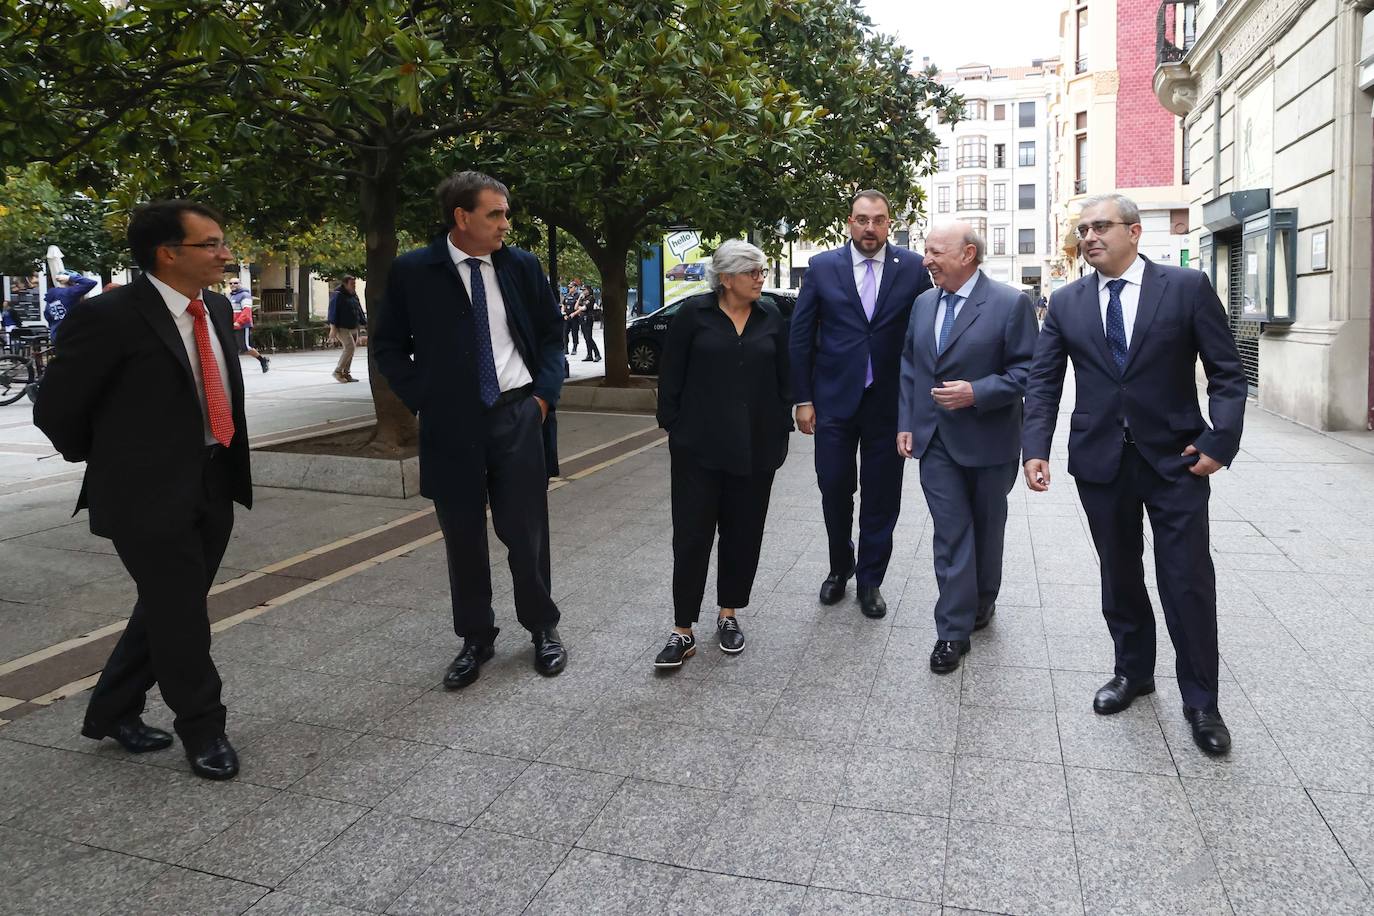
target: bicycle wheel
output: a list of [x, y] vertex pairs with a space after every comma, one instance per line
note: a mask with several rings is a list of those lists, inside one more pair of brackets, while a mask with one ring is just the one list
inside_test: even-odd
[[12, 354], [2, 354], [0, 358], [0, 405], [9, 405], [22, 398], [33, 380], [33, 366], [30, 359]]

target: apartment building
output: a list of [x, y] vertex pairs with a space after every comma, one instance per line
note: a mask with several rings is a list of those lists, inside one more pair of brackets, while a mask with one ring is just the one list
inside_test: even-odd
[[1023, 287], [1036, 299], [1044, 292], [1053, 238], [1050, 222], [1050, 175], [1048, 102], [1050, 85], [1057, 77], [1059, 61], [1051, 58], [1023, 67], [996, 67], [974, 63], [941, 74], [940, 79], [965, 99], [964, 118], [955, 124], [935, 125], [941, 144], [937, 159], [937, 172], [921, 180], [927, 197], [925, 222], [912, 227], [914, 248], [922, 247], [921, 231], [932, 221], [953, 217], [970, 222], [986, 237], [987, 251], [983, 269], [993, 279]]

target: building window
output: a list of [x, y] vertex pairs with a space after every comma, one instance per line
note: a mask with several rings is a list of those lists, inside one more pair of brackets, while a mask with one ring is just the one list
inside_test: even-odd
[[1018, 209], [1035, 209], [1036, 205], [1035, 184], [1024, 184], [1018, 186]]
[[993, 121], [1002, 121], [1006, 120], [1006, 104], [995, 104], [993, 107]]
[[993, 204], [992, 209], [995, 211], [1003, 211], [1007, 209], [1007, 203], [1006, 199], [1007, 193], [1007, 184], [1003, 182], [993, 184]]
[[950, 187], [947, 185], [942, 185], [937, 188], [937, 212], [942, 213], [946, 213], [950, 212]]
[[1087, 112], [1076, 112], [1075, 120], [1074, 195], [1081, 195], [1087, 193], [1088, 150], [1087, 129]]
[[1036, 115], [1035, 102], [1031, 101], [1019, 102], [1019, 127], [1024, 128], [1035, 127], [1036, 123]]
[[1082, 74], [1088, 71], [1088, 11], [1086, 5], [1077, 8], [1076, 15], [1076, 56], [1074, 68], [1074, 74]]
[[1020, 167], [1035, 166], [1035, 141], [1025, 141], [1018, 144], [1018, 163]]
[[936, 166], [938, 171], [949, 171], [949, 151], [948, 147], [942, 146], [937, 149]]
[[1001, 169], [1006, 167], [1005, 144], [995, 144], [993, 150], [993, 168]]
[[957, 142], [957, 159], [956, 164], [958, 168], [987, 168], [987, 149], [986, 136], [969, 136], [960, 138]]
[[998, 256], [1006, 254], [1006, 227], [995, 227], [992, 231], [992, 254]]
[[986, 210], [987, 206], [986, 183], [986, 178], [982, 176], [967, 176], [958, 178], [957, 209], [961, 211], [966, 210]]
[[972, 120], [981, 121], [986, 120], [987, 115], [986, 108], [986, 101], [982, 99], [967, 99], [965, 109], [965, 120]]
[[1036, 249], [1035, 238], [1035, 229], [1018, 229], [1018, 254], [1034, 254]]
[[987, 222], [985, 218], [973, 218], [966, 220], [973, 230], [986, 241], [987, 226]]
[[1190, 127], [1185, 126], [1182, 131], [1181, 176], [1181, 183], [1185, 185], [1190, 184], [1191, 158], [1191, 131]]

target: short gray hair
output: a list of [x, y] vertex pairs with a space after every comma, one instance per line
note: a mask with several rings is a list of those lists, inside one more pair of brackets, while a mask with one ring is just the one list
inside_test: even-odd
[[952, 230], [956, 228], [961, 229], [960, 248], [970, 245], [975, 247], [975, 264], [982, 264], [986, 254], [986, 244], [983, 235], [973, 228], [972, 224], [964, 220], [950, 219], [945, 219], [936, 222], [931, 228], [931, 233], [938, 230]]
[[767, 269], [767, 257], [761, 249], [743, 240], [732, 239], [724, 242], [715, 250], [707, 269], [707, 283], [712, 290], [719, 290], [721, 286], [721, 276], [731, 274], [744, 274], [756, 269]]
[[1114, 193], [1089, 196], [1083, 200], [1081, 206], [1084, 209], [1110, 203], [1115, 206], [1122, 221], [1128, 225], [1140, 223], [1140, 214], [1138, 205], [1131, 199], [1121, 194]]

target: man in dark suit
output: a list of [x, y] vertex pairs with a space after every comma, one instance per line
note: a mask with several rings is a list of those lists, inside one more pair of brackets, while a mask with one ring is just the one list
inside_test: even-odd
[[517, 618], [533, 637], [536, 671], [549, 676], [562, 672], [568, 657], [556, 627], [560, 614], [551, 596], [547, 480], [557, 469], [553, 413], [563, 382], [562, 321], [555, 296], [536, 257], [502, 242], [510, 226], [507, 187], [487, 175], [467, 170], [442, 182], [437, 192], [449, 230], [427, 246], [396, 259], [370, 341], [379, 369], [406, 406], [419, 415], [421, 493], [433, 499], [447, 550], [455, 633], [464, 639], [464, 647], [449, 668], [444, 682], [449, 689], [463, 688], [478, 678], [480, 665], [492, 657], [496, 635], [487, 538], [486, 506], [489, 502], [494, 530], [508, 549]]
[[971, 634], [991, 622], [1001, 582], [1007, 496], [1016, 479], [1021, 443], [1022, 397], [1038, 330], [1032, 304], [1026, 293], [990, 279], [981, 270], [985, 241], [965, 222], [938, 225], [927, 238], [924, 262], [937, 286], [916, 298], [902, 355], [897, 450], [905, 458], [918, 458], [921, 482], [934, 524], [934, 566], [940, 593], [934, 611], [937, 635], [929, 666], [937, 673], [954, 672], [971, 646]]
[[141, 721], [146, 691], [156, 683], [170, 709], [193, 771], [210, 779], [231, 779], [238, 771], [237, 755], [225, 735], [226, 710], [221, 701], [221, 681], [211, 658], [207, 595], [231, 535], [234, 501], [251, 508], [252, 495], [243, 388], [228, 299], [207, 289], [224, 280], [224, 268], [232, 259], [216, 212], [188, 200], [150, 203], [133, 211], [128, 230], [129, 247], [144, 276], [71, 313], [63, 325], [61, 354], [48, 368], [34, 411], [35, 422], [67, 460], [88, 462], [77, 508], [89, 508], [91, 532], [109, 538], [136, 584], [138, 597], [126, 629], [107, 662], [90, 699], [82, 733], [92, 739], [112, 737], [134, 754], [168, 747], [172, 736]]
[[[1154, 264], [1137, 253], [1141, 229], [1137, 205], [1119, 194], [1086, 199], [1077, 229], [1083, 256], [1095, 271], [1055, 293], [1036, 350], [1027, 387], [1024, 434], [1024, 473], [1030, 490], [1045, 491], [1050, 485], [1049, 455], [1068, 359], [1075, 365], [1076, 393], [1068, 446], [1068, 472], [1074, 476], [1100, 561], [1104, 616], [1115, 644], [1115, 676], [1095, 694], [1094, 709], [1105, 716], [1126, 709], [1137, 696], [1154, 692], [1155, 622], [1143, 575], [1142, 507], [1149, 514], [1153, 532], [1158, 585], [1166, 623], [1176, 652], [1178, 685], [1195, 742], [1207, 753], [1226, 753], [1232, 741], [1218, 708], [1218, 658], [1215, 575], [1209, 551], [1209, 476], [1233, 460], [1239, 449], [1247, 390], [1243, 367], [1222, 307], [1204, 273]], [[1199, 356], [1206, 372], [1210, 427], [1199, 410], [1195, 372]]]
[[[847, 225], [851, 243], [811, 258], [792, 319], [789, 344], [798, 429], [816, 436], [815, 463], [829, 543], [829, 572], [820, 589], [820, 602], [833, 605], [842, 598], [848, 578], [855, 575], [860, 608], [867, 617], [882, 618], [887, 610], [880, 589], [892, 551], [893, 535], [899, 515], [903, 462], [893, 447], [897, 424], [899, 359], [912, 302], [932, 285], [920, 255], [887, 243], [890, 221], [888, 198], [877, 190], [864, 190], [854, 197]], [[862, 481], [857, 557], [852, 536], [855, 490]], [[856, 462], [856, 453], [862, 456], [861, 472]]]

